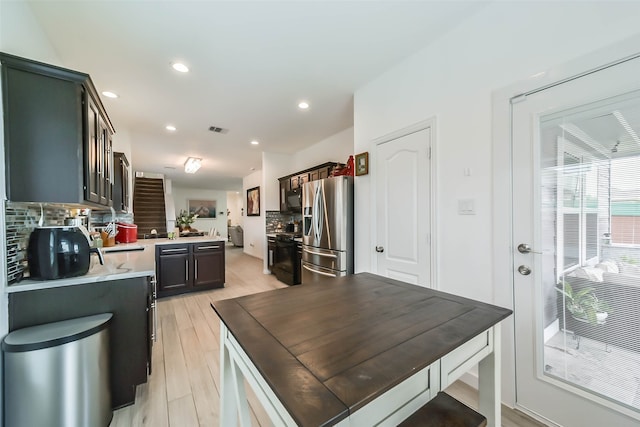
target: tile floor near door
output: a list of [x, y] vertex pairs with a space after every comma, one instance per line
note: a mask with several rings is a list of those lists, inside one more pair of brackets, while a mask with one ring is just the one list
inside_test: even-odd
[[[192, 293], [158, 300], [158, 339], [154, 346], [152, 355], [153, 371], [147, 383], [137, 387], [136, 404], [115, 411], [110, 427], [149, 426], [158, 427], [167, 426], [176, 427], [219, 426], [219, 319], [210, 307], [210, 302], [279, 288], [288, 287], [271, 276], [263, 274], [263, 264], [261, 260], [244, 254], [242, 248], [227, 246], [226, 259], [226, 285], [224, 289]], [[503, 407], [503, 427], [530, 427], [542, 425], [520, 413]], [[474, 389], [458, 381], [447, 390], [458, 399], [472, 407], [477, 407], [477, 394]], [[268, 417], [247, 386], [253, 426], [271, 426]]]

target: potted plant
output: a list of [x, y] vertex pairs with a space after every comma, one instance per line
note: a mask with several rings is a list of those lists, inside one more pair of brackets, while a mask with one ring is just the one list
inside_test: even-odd
[[190, 230], [192, 224], [198, 216], [198, 215], [194, 213], [190, 213], [182, 209], [178, 215], [177, 214], [176, 220], [176, 224], [180, 229], [181, 231], [185, 231]]
[[588, 287], [575, 291], [569, 283], [564, 281], [555, 289], [566, 298], [566, 307], [574, 319], [592, 324], [603, 324], [611, 311], [608, 303], [598, 298], [594, 292], [594, 287]]

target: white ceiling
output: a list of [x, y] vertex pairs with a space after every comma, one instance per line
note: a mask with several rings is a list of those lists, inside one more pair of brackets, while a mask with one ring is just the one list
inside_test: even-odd
[[[353, 92], [409, 55], [418, 51], [484, 6], [486, 2], [474, 1], [171, 1], [27, 1], [64, 66], [90, 74], [99, 92], [110, 90], [121, 95], [116, 101], [103, 97], [103, 102], [116, 129], [128, 134], [132, 144], [132, 165], [135, 170], [165, 174], [179, 186], [227, 190], [240, 190], [243, 177], [261, 168], [261, 151], [292, 153], [322, 140], [353, 125]], [[185, 174], [182, 166], [188, 156], [203, 157], [203, 168], [193, 176]], [[169, 65], [175, 61], [182, 61], [192, 69], [187, 75], [176, 72]], [[304, 112], [296, 108], [300, 100], [307, 100], [312, 106]], [[211, 125], [228, 129], [226, 134], [211, 133], [208, 129]], [[178, 127], [177, 133], [169, 133], [163, 128], [170, 123]], [[249, 144], [253, 138], [261, 142], [258, 147]]]

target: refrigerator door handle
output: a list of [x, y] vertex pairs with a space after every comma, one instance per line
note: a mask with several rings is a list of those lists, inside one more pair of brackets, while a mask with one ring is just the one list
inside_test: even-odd
[[338, 258], [337, 255], [333, 254], [329, 254], [313, 251], [309, 250], [305, 248], [303, 252], [308, 253], [313, 255], [324, 256], [322, 257]]
[[330, 277], [334, 277], [334, 278], [338, 277], [337, 275], [320, 271], [316, 270], [311, 268], [306, 265], [303, 265], [302, 267], [307, 270], [313, 273], [314, 273]]

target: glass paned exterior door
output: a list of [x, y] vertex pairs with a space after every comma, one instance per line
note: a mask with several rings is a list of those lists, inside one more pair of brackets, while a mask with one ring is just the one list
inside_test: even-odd
[[538, 135], [540, 139], [537, 187], [541, 209], [538, 226], [539, 240], [547, 250], [540, 263], [543, 300], [541, 319], [543, 323], [541, 372], [547, 377], [561, 382], [584, 393], [592, 394], [635, 411], [640, 411], [640, 91], [626, 94], [540, 116]]

